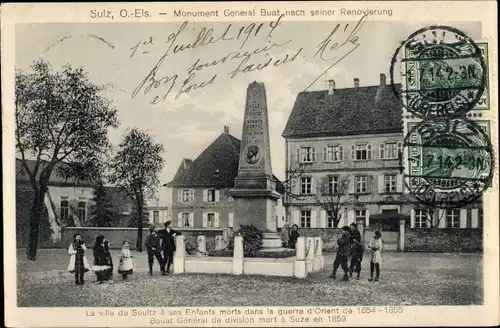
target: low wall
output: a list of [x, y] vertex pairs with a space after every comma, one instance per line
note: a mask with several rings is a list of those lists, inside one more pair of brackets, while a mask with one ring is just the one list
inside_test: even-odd
[[[115, 249], [119, 249], [122, 247], [123, 241], [127, 240], [131, 243], [131, 248], [135, 249], [137, 237], [137, 228], [114, 227], [110, 228], [104, 227], [68, 227], [63, 229], [61, 241], [58, 246], [62, 248], [67, 247], [72, 241], [75, 233], [80, 233], [82, 236], [88, 247], [91, 247], [97, 235], [103, 234], [110, 243], [110, 248]], [[204, 235], [207, 239], [207, 249], [211, 249], [214, 248], [215, 242], [215, 236], [220, 235], [224, 235], [224, 229], [174, 229], [184, 235], [186, 242], [196, 247], [197, 243], [197, 237], [200, 235]], [[143, 244], [149, 231], [149, 230], [146, 228], [143, 229]]]
[[[335, 228], [327, 228], [329, 229], [321, 228], [299, 228], [298, 231], [300, 236], [307, 237], [316, 237], [321, 236], [323, 243], [323, 251], [333, 251], [337, 246], [337, 241], [342, 234], [342, 230], [339, 228], [333, 229]], [[365, 237], [364, 240], [368, 240], [372, 239], [373, 232], [365, 229], [364, 234]]]
[[418, 252], [453, 253], [460, 252], [462, 253], [483, 252], [483, 233], [482, 229], [474, 229], [470, 228], [466, 229], [450, 228], [445, 229], [441, 228], [435, 228], [433, 229], [407, 229], [405, 233], [405, 251], [412, 252]]

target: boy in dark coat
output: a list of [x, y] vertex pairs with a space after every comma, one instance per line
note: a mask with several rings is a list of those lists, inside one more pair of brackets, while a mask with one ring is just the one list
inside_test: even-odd
[[153, 270], [154, 258], [156, 257], [161, 269], [162, 273], [164, 273], [164, 267], [163, 260], [161, 256], [161, 251], [160, 238], [156, 231], [154, 226], [149, 226], [149, 233], [147, 236], [145, 245], [147, 250], [148, 255], [148, 259], [149, 271], [150, 275], [153, 275]]
[[336, 273], [339, 266], [341, 266], [344, 272], [344, 276], [343, 281], [349, 281], [348, 270], [348, 258], [350, 254], [351, 242], [350, 233], [350, 229], [347, 225], [342, 228], [343, 233], [341, 237], [337, 240], [338, 248], [336, 257], [334, 261], [333, 268], [333, 272], [330, 277], [334, 279], [336, 278]]
[[357, 279], [359, 280], [360, 276], [362, 257], [363, 259], [363, 245], [361, 242], [361, 235], [355, 223], [350, 224], [351, 230], [351, 260], [350, 265], [349, 276], [352, 278], [353, 271], [357, 273]]
[[[166, 275], [170, 273], [170, 267], [173, 262], [173, 255], [176, 250], [176, 246], [175, 237], [181, 234], [180, 232], [176, 231], [171, 228], [171, 221], [164, 222], [165, 229], [160, 231], [160, 235], [162, 242], [161, 246], [163, 253], [163, 262], [162, 275]], [[164, 268], [166, 264], [166, 269]]]

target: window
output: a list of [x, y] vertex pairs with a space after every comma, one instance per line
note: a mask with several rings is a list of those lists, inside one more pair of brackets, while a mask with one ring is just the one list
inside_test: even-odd
[[84, 222], [86, 219], [86, 201], [80, 201], [78, 202], [77, 213], [78, 217], [80, 221], [80, 222]]
[[182, 226], [185, 227], [190, 227], [190, 213], [182, 213]]
[[194, 200], [194, 190], [192, 189], [182, 189], [184, 190], [179, 190], [178, 201], [181, 202], [193, 202]]
[[379, 155], [380, 159], [397, 159], [399, 158], [399, 154], [402, 150], [402, 142], [386, 142], [388, 143], [384, 143], [380, 144], [380, 146]]
[[215, 225], [215, 213], [208, 213], [207, 216], [207, 227], [214, 227]]
[[159, 212], [160, 211], [156, 210], [154, 211], [153, 212], [153, 223], [160, 223], [159, 220]]
[[446, 217], [445, 226], [448, 228], [456, 228], [460, 226], [460, 210], [458, 209], [452, 209], [450, 210], [446, 210]]
[[395, 175], [385, 175], [384, 178], [385, 192], [396, 192], [397, 176]]
[[316, 160], [315, 148], [313, 147], [301, 147], [299, 150], [299, 162], [306, 163], [311, 162], [315, 162]]
[[300, 214], [300, 227], [304, 228], [308, 228], [311, 227], [311, 211], [309, 210], [302, 210]]
[[335, 146], [328, 146], [324, 148], [324, 155], [323, 153], [324, 158], [324, 162], [334, 162], [343, 161], [343, 146], [341, 145], [337, 145]]
[[367, 185], [368, 177], [364, 176], [359, 176], [355, 178], [356, 180], [356, 193], [363, 193], [367, 192]]
[[422, 210], [418, 209], [416, 210], [415, 211], [415, 227], [418, 228], [427, 228], [428, 226], [428, 222], [426, 213]]
[[304, 195], [308, 195], [311, 194], [312, 188], [312, 178], [310, 177], [301, 177], [300, 182], [300, 193]]
[[355, 222], [357, 222], [361, 220], [366, 221], [366, 210], [362, 209], [357, 209], [359, 210], [355, 210]]
[[69, 202], [68, 198], [64, 197], [65, 198], [61, 198], [60, 203], [60, 218], [62, 222], [67, 222], [69, 215]]
[[352, 145], [352, 153], [351, 155], [354, 160], [370, 160], [371, 158], [371, 145], [369, 144], [360, 144], [356, 145]]
[[214, 189], [209, 189], [205, 192], [207, 192], [207, 202], [216, 202], [216, 190]]
[[335, 194], [339, 192], [339, 177], [337, 176], [330, 176], [332, 177], [328, 177], [328, 190], [329, 194]]
[[[327, 228], [335, 228], [334, 222], [334, 218], [331, 212], [327, 212]], [[341, 214], [338, 214], [339, 221], [340, 223], [341, 215]]]

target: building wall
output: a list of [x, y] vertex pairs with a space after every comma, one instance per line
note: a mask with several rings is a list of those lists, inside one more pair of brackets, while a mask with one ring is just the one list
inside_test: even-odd
[[[93, 189], [90, 187], [57, 186], [56, 186], [49, 186], [49, 190], [50, 196], [55, 208], [56, 216], [60, 218], [61, 216], [61, 201], [68, 200], [70, 208], [69, 212], [77, 215], [81, 215], [87, 218], [89, 217], [93, 203], [92, 199], [93, 197]], [[85, 202], [85, 213], [80, 212], [79, 203]]]
[[167, 221], [172, 221], [172, 188], [164, 186], [161, 186], [158, 191], [157, 195], [155, 199], [148, 200], [147, 205], [147, 210], [149, 214], [149, 222], [156, 225], [160, 225]]
[[[179, 187], [174, 187], [172, 194], [172, 223], [174, 227], [179, 227], [179, 221], [182, 217], [182, 213], [187, 213], [191, 216], [190, 221], [190, 226], [196, 228], [211, 228], [208, 223], [208, 213], [215, 213], [215, 219], [213, 228], [232, 228], [234, 220], [234, 200], [229, 194], [230, 188], [217, 189], [216, 198], [216, 202], [208, 202], [204, 193], [209, 189], [214, 188], [188, 187], [183, 188]], [[277, 226], [282, 227], [285, 220], [285, 210], [282, 199], [279, 198], [274, 215], [277, 221]], [[184, 190], [192, 190], [193, 197], [192, 201], [184, 202], [179, 200], [179, 191]], [[183, 227], [186, 227], [183, 221]]]
[[[396, 152], [402, 148], [403, 133], [391, 133], [389, 134], [335, 137], [288, 138], [286, 144], [288, 157], [287, 161], [287, 180], [292, 176], [291, 191], [296, 197], [286, 197], [287, 219], [290, 223], [300, 225], [300, 210], [311, 210], [311, 228], [327, 228], [326, 212], [318, 203], [318, 198], [322, 199], [320, 195], [324, 189], [327, 182], [328, 176], [337, 176], [341, 182], [345, 178], [349, 183], [346, 189], [340, 191], [347, 195], [340, 200], [345, 204], [340, 211], [342, 216], [339, 226], [352, 223], [356, 221], [355, 210], [365, 210], [366, 224], [369, 225], [369, 215], [380, 214], [384, 210], [395, 210], [399, 213], [409, 215], [409, 208], [402, 203], [403, 177], [400, 170], [398, 157], [388, 158], [386, 143], [395, 143]], [[357, 160], [352, 156], [353, 147], [359, 144], [365, 144], [370, 157], [365, 160]], [[304, 177], [310, 177], [312, 182], [311, 195], [301, 195], [300, 179]], [[367, 191], [363, 193], [356, 193], [355, 176], [367, 177]], [[302, 163], [302, 154], [300, 150], [303, 147], [310, 147], [314, 149], [313, 162]], [[396, 175], [395, 191], [386, 193], [384, 175]], [[336, 161], [332, 161], [324, 147], [337, 146], [342, 154]], [[385, 145], [381, 155], [381, 144]]]

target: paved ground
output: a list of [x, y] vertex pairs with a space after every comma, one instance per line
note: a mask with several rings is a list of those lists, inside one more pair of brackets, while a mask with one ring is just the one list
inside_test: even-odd
[[[362, 280], [352, 280], [348, 283], [329, 279], [334, 254], [325, 254], [326, 270], [314, 274], [303, 280], [292, 278], [274, 277], [191, 274], [160, 276], [158, 270], [152, 278], [147, 273], [147, 259], [145, 254], [136, 253], [134, 258], [135, 272], [128, 283], [123, 283], [117, 278], [114, 284], [96, 285], [94, 273], [86, 274], [86, 284], [82, 286], [75, 285], [73, 276], [66, 271], [68, 256], [65, 250], [40, 250], [37, 262], [28, 261], [23, 250], [18, 250], [18, 306], [45, 307], [112, 306], [271, 306], [340, 305], [466, 305], [483, 303], [482, 276], [483, 267], [482, 256], [478, 254], [467, 254], [385, 253], [381, 269], [381, 281], [373, 283], [367, 281], [369, 267], [368, 258], [363, 259]], [[114, 258], [118, 258], [118, 251], [113, 251]]]

